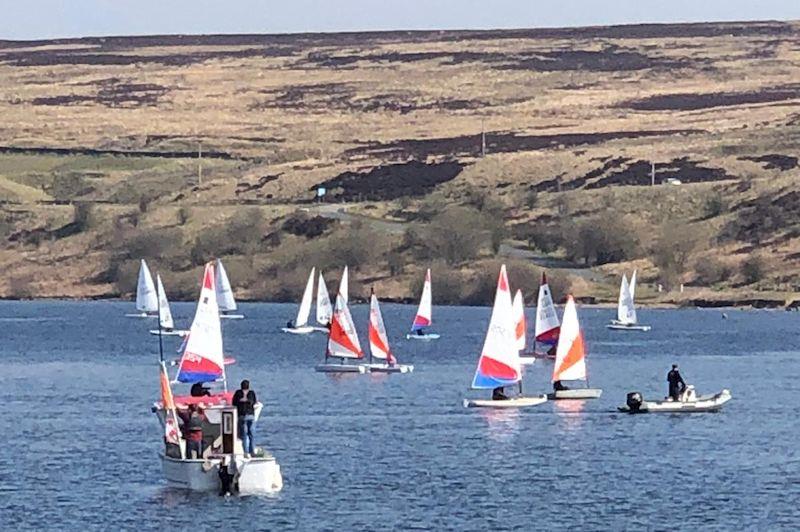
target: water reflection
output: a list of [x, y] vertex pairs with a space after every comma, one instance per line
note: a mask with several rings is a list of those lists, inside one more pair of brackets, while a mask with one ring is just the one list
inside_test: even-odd
[[486, 409], [481, 409], [480, 414], [487, 423], [488, 433], [489, 438], [494, 441], [501, 442], [510, 441], [519, 431], [519, 423], [520, 415], [518, 409], [499, 409], [490, 408]]
[[581, 414], [585, 411], [586, 401], [578, 400], [561, 400], [559, 401], [553, 401], [554, 405], [554, 410], [558, 415], [559, 423], [564, 429], [572, 431], [580, 429], [584, 422], [585, 417]]

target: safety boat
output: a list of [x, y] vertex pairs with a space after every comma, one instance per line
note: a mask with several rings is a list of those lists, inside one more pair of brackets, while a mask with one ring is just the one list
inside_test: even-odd
[[521, 352], [521, 359], [524, 364], [532, 364], [535, 358], [554, 359], [556, 346], [558, 342], [560, 327], [558, 315], [547, 280], [545, 272], [543, 271], [538, 293], [534, 331], [533, 351], [529, 352]]
[[623, 274], [621, 282], [618, 300], [617, 319], [611, 321], [607, 326], [608, 329], [646, 332], [651, 330], [651, 326], [638, 324], [637, 316], [634, 301], [636, 277], [636, 271], [634, 271], [629, 284], [625, 274]]
[[[368, 330], [370, 352], [369, 363], [367, 364], [368, 370], [372, 373], [412, 373], [415, 366], [399, 364], [396, 359], [390, 348], [388, 338], [377, 297], [373, 290], [370, 300], [370, 312]], [[375, 362], [377, 360], [384, 362]]]
[[426, 275], [418, 309], [411, 327], [411, 332], [405, 336], [408, 339], [423, 340], [434, 340], [440, 338], [440, 334], [427, 332], [424, 330], [432, 325], [432, 305], [431, 272], [428, 268]]
[[518, 385], [520, 394], [515, 397], [500, 399], [463, 399], [464, 407], [500, 408], [516, 408], [534, 406], [547, 402], [546, 395], [528, 397], [522, 396], [522, 373], [512, 308], [512, 299], [505, 265], [501, 266], [492, 314], [484, 344], [471, 387], [472, 389], [491, 390]]
[[166, 336], [178, 336], [183, 337], [188, 334], [188, 330], [179, 330], [174, 328], [174, 322], [169, 304], [160, 275], [157, 273], [157, 291], [158, 309], [159, 329], [149, 330], [150, 334]]
[[670, 398], [662, 400], [645, 400], [640, 392], [631, 392], [627, 394], [626, 404], [617, 408], [619, 411], [633, 414], [656, 413], [693, 413], [712, 412], [720, 410], [732, 397], [731, 392], [726, 388], [714, 395], [697, 396], [694, 386], [688, 385], [677, 401]]
[[[601, 389], [588, 387], [585, 343], [578, 319], [576, 305], [573, 298], [570, 294], [567, 301], [561, 326], [552, 378], [555, 390], [547, 396], [549, 400], [582, 400], [599, 398], [602, 393]], [[583, 382], [585, 386], [574, 388], [568, 388], [563, 382]]]
[[242, 319], [246, 316], [242, 314], [237, 314], [233, 313], [238, 309], [232, 290], [230, 282], [225, 269], [220, 259], [216, 259], [216, 292], [220, 313], [220, 317], [226, 319]]
[[[340, 289], [337, 296], [327, 343], [324, 362], [315, 366], [316, 372], [331, 373], [358, 373], [363, 374], [368, 372], [368, 365], [361, 363], [347, 363], [346, 360], [363, 360], [364, 356], [351, 314], [340, 284]], [[344, 278], [346, 284], [346, 272]], [[334, 362], [339, 359], [339, 363]]]
[[[164, 450], [161, 454], [163, 473], [169, 486], [196, 491], [218, 491], [222, 494], [237, 492], [241, 494], [274, 493], [282, 488], [283, 482], [280, 468], [275, 458], [269, 452], [257, 448], [252, 456], [244, 453], [242, 444], [238, 437], [237, 409], [232, 405], [232, 394], [227, 391], [219, 309], [216, 298], [214, 263], [208, 263], [205, 268], [202, 287], [196, 313], [178, 369], [176, 382], [192, 384], [221, 382], [223, 391], [201, 395], [173, 396], [162, 352], [160, 366], [161, 400], [155, 403], [152, 409], [162, 425], [164, 438]], [[179, 413], [187, 412], [191, 404], [202, 408], [203, 451], [199, 457], [196, 453], [189, 455], [187, 443], [180, 431]], [[257, 420], [261, 411], [261, 403], [254, 404], [254, 413]]]
[[137, 313], [126, 314], [125, 317], [142, 318], [153, 318], [157, 317], [158, 309], [158, 301], [155, 286], [149, 269], [145, 261], [141, 259], [137, 282], [136, 305]]

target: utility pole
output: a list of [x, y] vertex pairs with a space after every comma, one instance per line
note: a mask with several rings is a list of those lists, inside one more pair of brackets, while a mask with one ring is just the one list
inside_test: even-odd
[[484, 158], [486, 154], [486, 148], [485, 125], [485, 121], [482, 117], [481, 124], [481, 157]]
[[655, 163], [653, 162], [651, 162], [651, 186], [654, 186], [655, 184]]

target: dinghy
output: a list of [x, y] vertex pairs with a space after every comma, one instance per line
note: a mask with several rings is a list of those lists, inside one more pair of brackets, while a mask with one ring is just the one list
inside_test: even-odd
[[670, 398], [663, 400], [645, 400], [640, 392], [628, 393], [625, 405], [618, 407], [619, 411], [633, 414], [656, 413], [696, 413], [717, 411], [732, 398], [731, 392], [727, 389], [713, 395], [697, 396], [694, 386], [688, 385], [677, 402]]
[[633, 296], [635, 289], [635, 282], [636, 272], [633, 272], [630, 285], [624, 273], [622, 277], [618, 301], [617, 318], [607, 325], [607, 329], [618, 330], [641, 331], [646, 332], [652, 328], [648, 325], [638, 325]]
[[518, 289], [514, 296], [512, 304], [513, 317], [515, 325], [515, 332], [516, 344], [520, 353], [520, 360], [522, 365], [531, 365], [535, 362], [535, 357], [527, 357], [523, 358], [522, 356], [525, 351], [527, 342], [527, 326], [524, 311], [524, 303], [521, 290]]
[[505, 265], [503, 265], [500, 272], [491, 319], [480, 358], [476, 369], [471, 388], [475, 389], [490, 390], [519, 384], [520, 396], [499, 400], [486, 400], [464, 399], [463, 403], [465, 407], [499, 408], [515, 408], [539, 405], [547, 401], [547, 397], [543, 395], [532, 397], [522, 397], [522, 373], [512, 311], [512, 302]]
[[136, 306], [138, 313], [134, 314], [126, 314], [126, 317], [149, 318], [156, 318], [158, 311], [158, 301], [155, 286], [149, 269], [145, 261], [141, 260], [137, 283]]
[[314, 328], [308, 325], [311, 309], [313, 293], [313, 288], [315, 273], [315, 268], [312, 267], [301, 301], [296, 318], [292, 327], [283, 327], [281, 331], [293, 334], [308, 334], [313, 332]]
[[558, 316], [547, 280], [546, 275], [543, 271], [538, 293], [534, 334], [533, 352], [522, 352], [521, 357], [524, 364], [531, 364], [535, 358], [543, 358], [554, 359], [556, 346], [558, 342], [560, 325]]
[[[576, 306], [573, 298], [570, 294], [567, 301], [561, 326], [552, 378], [554, 385], [554, 392], [547, 395], [549, 400], [574, 400], [595, 399], [600, 397], [602, 390], [588, 387], [585, 343], [578, 319]], [[565, 381], [583, 381], [587, 386], [578, 388], [567, 388], [561, 383]]]
[[[214, 263], [208, 263], [205, 268], [200, 296], [196, 312], [179, 366], [175, 382], [191, 384], [221, 382], [224, 389], [210, 395], [196, 396], [189, 395], [173, 397], [162, 352], [161, 357], [161, 401], [154, 404], [153, 409], [163, 426], [164, 450], [160, 457], [165, 478], [170, 486], [197, 491], [237, 491], [242, 494], [257, 493], [271, 493], [281, 490], [283, 482], [280, 468], [273, 456], [267, 452], [257, 448], [254, 455], [246, 455], [238, 436], [237, 408], [231, 404], [232, 394], [227, 391], [219, 309], [216, 298]], [[185, 409], [190, 405], [197, 405], [203, 409], [202, 425], [204, 450], [201, 456], [188, 456], [186, 443], [178, 428], [178, 411]], [[256, 403], [254, 409], [257, 420], [262, 408], [261, 403]]]
[[[314, 367], [317, 372], [332, 373], [366, 373], [368, 369], [366, 364], [346, 364], [347, 359], [362, 360], [364, 356], [350, 311], [341, 290], [337, 295], [336, 304], [333, 315], [325, 355], [325, 362]], [[340, 363], [332, 362], [338, 358]]]
[[328, 333], [328, 327], [331, 321], [333, 311], [326, 284], [321, 271], [320, 270], [318, 281], [316, 303], [316, 321], [322, 327], [313, 327], [315, 331]]
[[220, 317], [227, 319], [243, 319], [245, 315], [239, 314], [230, 314], [237, 310], [237, 304], [234, 297], [229, 279], [222, 263], [220, 259], [216, 259], [216, 280], [217, 299], [219, 303]]
[[174, 329], [174, 324], [173, 319], [162, 281], [159, 274], [157, 274], [157, 291], [158, 307], [159, 329], [149, 330], [150, 334], [168, 336], [184, 336], [189, 333], [185, 330], [178, 330]]
[[349, 303], [349, 280], [348, 267], [349, 266], [345, 265], [340, 282], [337, 297], [340, 295], [342, 296], [345, 304]]
[[411, 327], [411, 333], [406, 335], [407, 339], [432, 340], [440, 338], [440, 335], [435, 333], [426, 333], [425, 328], [430, 327], [432, 323], [432, 302], [431, 279], [430, 269], [427, 270], [422, 293], [417, 313]]
[[[373, 291], [370, 300], [370, 312], [368, 333], [370, 350], [370, 357], [368, 368], [370, 372], [379, 373], [410, 373], [414, 369], [413, 365], [406, 365], [398, 364], [396, 359], [390, 349], [388, 339], [379, 305], [378, 300]], [[373, 359], [383, 360], [383, 363], [374, 363]]]

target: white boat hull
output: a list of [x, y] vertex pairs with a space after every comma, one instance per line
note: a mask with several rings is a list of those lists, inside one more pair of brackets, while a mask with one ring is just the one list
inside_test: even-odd
[[539, 405], [547, 402], [547, 395], [541, 395], [533, 397], [517, 397], [504, 400], [476, 400], [464, 399], [463, 404], [465, 408], [488, 408], [501, 409], [530, 407]]
[[281, 329], [283, 332], [298, 335], [306, 335], [314, 332], [315, 328], [308, 326], [293, 328], [282, 327]]
[[172, 336], [185, 337], [190, 332], [187, 330], [171, 330], [167, 331], [163, 330], [159, 332], [160, 330], [156, 329], [148, 331], [152, 335], [158, 336], [159, 334], [162, 336]]
[[138, 313], [134, 314], [132, 313], [128, 313], [130, 314], [125, 314], [125, 317], [134, 318], [156, 318], [159, 316], [156, 314]]
[[651, 326], [647, 325], [629, 324], [624, 324], [617, 322], [613, 322], [606, 325], [606, 328], [612, 330], [637, 331], [642, 332], [646, 332], [651, 330]]
[[560, 390], [547, 394], [548, 400], [579, 400], [598, 399], [602, 394], [602, 389], [584, 388], [575, 388], [577, 389]]
[[322, 326], [313, 326], [312, 328], [313, 332], [318, 332], [326, 334], [330, 334], [330, 329], [326, 327]]
[[220, 318], [223, 319], [244, 319], [245, 317], [244, 315], [240, 314], [228, 314], [220, 313]]
[[415, 334], [407, 334], [406, 337], [407, 339], [424, 340], [434, 340], [440, 338], [440, 334], [434, 333], [421, 335]]
[[374, 373], [411, 373], [414, 369], [414, 365], [406, 365], [398, 364], [391, 366], [387, 364], [367, 364], [369, 372]]
[[[194, 491], [211, 492], [216, 492], [220, 491], [219, 467], [222, 462], [221, 458], [213, 458], [209, 460], [194, 460], [173, 458], [162, 455], [162, 468], [167, 483], [172, 487]], [[274, 457], [258, 457], [247, 459], [237, 455], [236, 460], [236, 466], [239, 473], [237, 482], [239, 494], [276, 493], [282, 489], [283, 485], [281, 470]]]
[[728, 389], [724, 389], [715, 395], [701, 396], [691, 400], [681, 400], [677, 401], [667, 400], [645, 400], [637, 410], [633, 410], [628, 405], [618, 406], [619, 411], [633, 414], [644, 413], [690, 413], [713, 412], [718, 410], [733, 397]]
[[368, 372], [367, 364], [331, 364], [323, 363], [315, 366], [315, 371], [325, 373], [349, 373], [364, 374]]

